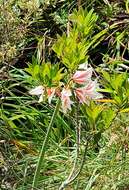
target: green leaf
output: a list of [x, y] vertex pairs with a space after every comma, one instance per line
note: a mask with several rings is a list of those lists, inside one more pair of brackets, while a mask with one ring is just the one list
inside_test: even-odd
[[109, 83], [110, 81], [110, 76], [108, 72], [104, 71], [102, 71], [102, 72], [104, 79], [106, 79]]
[[108, 128], [110, 126], [116, 115], [116, 112], [113, 110], [108, 108], [105, 110], [103, 110], [102, 114], [102, 118], [104, 122], [105, 127]]
[[125, 113], [129, 112], [129, 108], [125, 108], [125, 109], [120, 110], [120, 113]]
[[118, 90], [119, 89], [117, 88], [122, 87], [122, 83], [125, 81], [126, 77], [126, 73], [124, 74], [123, 72], [122, 74], [118, 74], [113, 76], [111, 80], [111, 85], [117, 92]]

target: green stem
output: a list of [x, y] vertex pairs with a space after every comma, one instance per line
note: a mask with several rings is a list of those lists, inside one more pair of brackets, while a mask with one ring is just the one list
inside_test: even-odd
[[34, 176], [32, 187], [32, 190], [34, 190], [37, 186], [40, 173], [40, 172], [44, 158], [46, 147], [47, 143], [49, 139], [49, 137], [54, 121], [57, 114], [59, 110], [60, 106], [60, 98], [57, 102], [55, 109], [50, 122], [48, 127], [46, 135], [42, 145], [42, 148], [40, 152], [39, 159], [37, 164], [36, 169]]

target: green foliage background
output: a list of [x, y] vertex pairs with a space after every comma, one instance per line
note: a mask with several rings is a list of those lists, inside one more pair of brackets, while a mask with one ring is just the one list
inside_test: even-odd
[[36, 97], [30, 96], [28, 92], [32, 88], [37, 85], [42, 84], [49, 86], [61, 85], [59, 81], [66, 80], [70, 73], [76, 71], [78, 64], [85, 62], [89, 63], [94, 69], [94, 79], [96, 76], [100, 84], [100, 90], [103, 95], [103, 100], [91, 102], [89, 106], [85, 105], [79, 106], [75, 104], [71, 113], [64, 114], [60, 111], [55, 120], [46, 149], [45, 160], [43, 164], [37, 189], [59, 189], [61, 183], [67, 179], [77, 155], [76, 154], [77, 145], [76, 138], [76, 132], [77, 126], [81, 126], [80, 151], [75, 170], [75, 175], [80, 167], [86, 143], [88, 141], [87, 151], [84, 165], [82, 170], [76, 179], [65, 188], [67, 189], [92, 190], [108, 190], [112, 189], [120, 190], [129, 189], [129, 155], [128, 151], [129, 137], [128, 119], [129, 105], [129, 96], [128, 65], [129, 61], [128, 44], [129, 0], [123, 1], [118, 0], [114, 1], [105, 0], [97, 1], [75, 1], [55, 0], [51, 1], [47, 0], [43, 1], [39, 0], [9, 0], [5, 1], [1, 0], [0, 3], [0, 189], [4, 190], [27, 190], [31, 189], [32, 181], [42, 142], [45, 136], [52, 115], [55, 107], [56, 99], [54, 99], [51, 105], [46, 102], [39, 104]]

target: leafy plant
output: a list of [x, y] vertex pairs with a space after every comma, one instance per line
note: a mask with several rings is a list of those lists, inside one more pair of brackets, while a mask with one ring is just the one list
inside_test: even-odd
[[[33, 180], [33, 188], [44, 189], [92, 189], [96, 190], [100, 189], [104, 190], [115, 189], [119, 190], [128, 188], [128, 173], [129, 157], [128, 153], [129, 135], [128, 125], [129, 123], [128, 114], [129, 110], [128, 53], [128, 1], [109, 1], [105, 0], [97, 1], [70, 1], [61, 0], [59, 1], [32, 1], [20, 0], [12, 1], [0, 1], [1, 8], [0, 19], [1, 37], [0, 60], [1, 58], [0, 79], [0, 146], [0, 183], [1, 189], [31, 189]], [[37, 95], [38, 99], [33, 95]]]

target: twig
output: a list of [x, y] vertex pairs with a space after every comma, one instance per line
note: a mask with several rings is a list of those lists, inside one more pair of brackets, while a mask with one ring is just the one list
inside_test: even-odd
[[78, 0], [77, 3], [78, 11], [80, 8], [81, 4], [81, 0]]
[[129, 70], [129, 66], [128, 66], [124, 64], [119, 64], [119, 66], [127, 70]]

